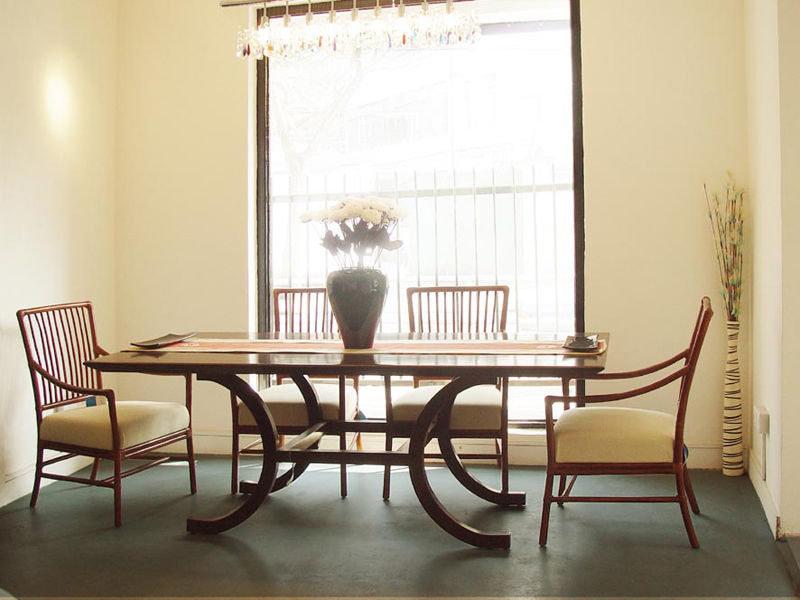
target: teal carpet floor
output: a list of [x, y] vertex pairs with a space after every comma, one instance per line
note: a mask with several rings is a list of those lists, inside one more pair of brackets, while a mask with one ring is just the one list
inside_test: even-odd
[[[186, 516], [211, 516], [230, 508], [236, 500], [228, 493], [228, 459], [201, 457], [198, 462], [199, 494], [190, 497], [185, 464], [165, 465], [125, 480], [123, 487], [123, 527], [114, 529], [111, 491], [58, 482], [43, 488], [37, 509], [28, 509], [26, 497], [0, 508], [0, 587], [17, 597], [487, 597], [793, 597], [792, 586], [758, 501], [747, 478], [727, 478], [714, 471], [695, 471], [692, 475], [702, 514], [694, 519], [702, 547], [696, 551], [689, 546], [676, 504], [574, 504], [552, 511], [549, 542], [544, 550], [537, 545], [543, 477], [542, 469], [512, 469], [512, 488], [528, 492], [528, 507], [509, 511], [488, 504], [466, 493], [445, 469], [431, 468], [430, 477], [444, 504], [457, 516], [481, 528], [512, 531], [512, 548], [507, 551], [487, 551], [469, 547], [441, 531], [418, 505], [406, 471], [395, 472], [391, 502], [381, 501], [382, 472], [370, 467], [350, 467], [350, 496], [339, 498], [337, 469], [310, 470], [285, 491], [278, 492], [245, 524], [216, 537], [186, 534]], [[670, 477], [582, 477], [576, 486], [576, 494], [637, 494], [672, 493]], [[495, 483], [496, 469], [479, 468], [479, 475]], [[255, 477], [258, 469], [253, 464], [242, 469], [242, 476]]]

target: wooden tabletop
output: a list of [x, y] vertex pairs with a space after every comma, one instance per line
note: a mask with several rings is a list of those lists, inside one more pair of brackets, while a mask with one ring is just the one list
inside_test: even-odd
[[[203, 352], [170, 351], [169, 347], [156, 351], [122, 351], [88, 361], [87, 365], [100, 371], [119, 372], [222, 374], [254, 374], [375, 375], [458, 376], [565, 377], [578, 378], [603, 371], [608, 351], [599, 354], [571, 355], [508, 353], [487, 353], [451, 354], [418, 352], [397, 354], [363, 351], [353, 353], [342, 350], [319, 352]], [[232, 340], [278, 340], [309, 339], [330, 340], [331, 336], [215, 332], [198, 333], [196, 337]], [[481, 340], [527, 343], [565, 339], [554, 335], [508, 334], [463, 334], [454, 338], [469, 343]], [[404, 340], [453, 341], [453, 335], [419, 334], [380, 334], [377, 339], [383, 341]], [[609, 334], [602, 332], [599, 336], [608, 349]]]

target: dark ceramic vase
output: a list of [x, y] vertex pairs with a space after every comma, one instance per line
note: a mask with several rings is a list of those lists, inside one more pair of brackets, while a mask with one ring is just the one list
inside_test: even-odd
[[352, 268], [331, 272], [327, 278], [327, 294], [342, 337], [344, 347], [348, 349], [367, 349], [372, 347], [378, 323], [382, 312], [388, 289], [387, 279], [384, 273], [376, 269]]

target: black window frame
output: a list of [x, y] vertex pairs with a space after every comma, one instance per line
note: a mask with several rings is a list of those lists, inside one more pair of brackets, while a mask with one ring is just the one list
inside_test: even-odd
[[[272, 330], [270, 303], [271, 275], [269, 212], [269, 117], [268, 113], [269, 59], [265, 58], [256, 62], [256, 214], [258, 331], [263, 334]], [[570, 16], [572, 88], [573, 162], [574, 240], [575, 278], [575, 332], [585, 332], [585, 238], [583, 113], [580, 0], [570, 0]], [[578, 394], [584, 394], [584, 381], [578, 381]], [[260, 9], [258, 15], [259, 21], [264, 9]]]

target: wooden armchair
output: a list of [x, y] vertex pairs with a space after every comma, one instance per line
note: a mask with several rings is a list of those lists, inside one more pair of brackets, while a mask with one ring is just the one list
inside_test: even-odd
[[[273, 308], [275, 331], [289, 333], [335, 334], [337, 330], [335, 321], [325, 288], [275, 288], [273, 292]], [[262, 390], [260, 394], [273, 417], [282, 444], [284, 436], [301, 434], [309, 426], [305, 403], [299, 388], [292, 382], [282, 383], [284, 377], [279, 374], [276, 378], [277, 384]], [[334, 383], [315, 384], [315, 388], [324, 420], [329, 421], [352, 419], [358, 416], [358, 377], [353, 378], [353, 385], [346, 385], [344, 377], [321, 376], [316, 378], [338, 380]], [[238, 479], [238, 468], [239, 456], [243, 454], [261, 454], [260, 440], [256, 440], [240, 449], [240, 436], [244, 434], [258, 435], [259, 432], [251, 412], [231, 393], [232, 421], [232, 452], [231, 493], [236, 493], [239, 488]], [[342, 498], [347, 495], [347, 478], [346, 465], [342, 464], [340, 471], [340, 485]], [[340, 449], [347, 449], [346, 432], [340, 435]], [[344, 391], [344, 402], [340, 403], [340, 385]], [[360, 437], [356, 436], [356, 442], [360, 445]]]
[[[566, 396], [548, 396], [545, 400], [548, 457], [539, 544], [545, 546], [547, 539], [549, 517], [552, 501], [562, 505], [566, 502], [675, 502], [679, 504], [683, 520], [691, 545], [695, 548], [700, 547], [688, 508], [699, 515], [699, 506], [692, 489], [686, 462], [688, 451], [684, 444], [684, 426], [690, 389], [700, 353], [713, 312], [708, 298], [704, 296], [688, 348], [671, 358], [652, 366], [635, 371], [593, 375], [590, 379], [632, 379], [657, 373], [672, 367], [672, 372], [649, 384], [629, 391], [602, 395]], [[669, 474], [675, 477], [677, 492], [674, 496], [617, 497], [575, 496], [571, 494], [577, 475], [601, 475], [602, 474]], [[676, 381], [680, 383], [676, 415], [637, 408], [594, 406], [598, 404], [641, 396]], [[565, 406], [574, 401], [578, 407], [567, 410], [554, 423], [553, 404], [563, 402]], [[562, 476], [558, 494], [553, 494], [554, 477]], [[564, 486], [566, 476], [572, 476], [568, 486]]]
[[[413, 287], [407, 289], [407, 298], [410, 332], [459, 334], [466, 333], [501, 333], [505, 331], [508, 305], [509, 287], [504, 285], [489, 285], [485, 286]], [[486, 453], [460, 454], [463, 459], [495, 459], [501, 469], [502, 491], [508, 490], [508, 412], [507, 381], [503, 381], [499, 387], [489, 385], [475, 386], [458, 395], [451, 414], [451, 438], [494, 438], [495, 453]], [[427, 385], [420, 387], [420, 378], [414, 376], [414, 389], [393, 401], [388, 377], [386, 388], [386, 406], [387, 420], [394, 425], [386, 438], [386, 450], [392, 450], [394, 438], [407, 437], [405, 431], [415, 421], [433, 395], [441, 389], [442, 385]], [[391, 470], [387, 465], [384, 475], [383, 499], [389, 499]]]
[[[84, 366], [85, 361], [107, 354], [97, 343], [92, 305], [89, 301], [19, 310], [17, 315], [32, 380], [37, 422], [38, 439], [34, 486], [30, 502], [31, 508], [36, 505], [42, 478], [75, 482], [114, 489], [114, 525], [121, 526], [121, 481], [125, 477], [175, 458], [188, 460], [191, 493], [196, 493], [196, 482], [191, 423], [192, 375], [186, 374], [186, 392], [185, 405], [167, 402], [117, 401], [113, 390], [103, 388], [101, 373]], [[92, 456], [94, 461], [90, 479], [44, 472], [44, 467], [78, 455]], [[187, 453], [185, 457], [151, 456], [150, 451], [182, 440], [186, 441]], [[97, 479], [100, 458], [114, 461], [114, 474], [106, 478]], [[147, 463], [122, 472], [121, 463], [128, 458], [152, 459]], [[56, 457], [44, 460], [45, 449], [60, 452]], [[99, 398], [105, 399], [105, 405], [98, 402]]]

